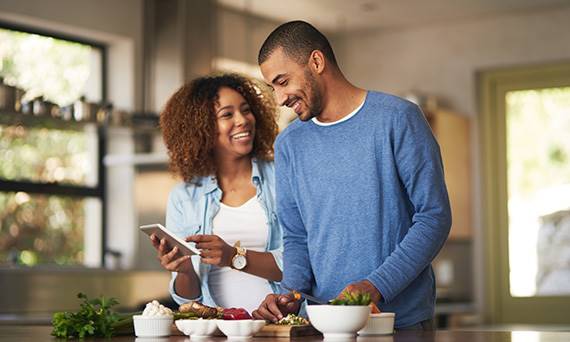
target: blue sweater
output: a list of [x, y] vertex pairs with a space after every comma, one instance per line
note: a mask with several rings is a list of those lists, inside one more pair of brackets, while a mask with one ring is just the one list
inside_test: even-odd
[[364, 105], [354, 116], [347, 120], [330, 126], [320, 126], [312, 121], [306, 122], [295, 121], [278, 138], [276, 144], [276, 176], [277, 214], [284, 231], [284, 265], [283, 286], [311, 293], [319, 298], [332, 299], [347, 285], [367, 279], [381, 292], [382, 300], [378, 305], [382, 311], [396, 312], [396, 327], [405, 327], [433, 317], [435, 297], [435, 282], [431, 263], [447, 238], [451, 224], [451, 215], [439, 147], [421, 111], [417, 106], [398, 97], [377, 92], [368, 92]]

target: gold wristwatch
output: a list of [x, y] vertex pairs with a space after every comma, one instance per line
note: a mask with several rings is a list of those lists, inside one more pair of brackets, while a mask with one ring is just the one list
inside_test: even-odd
[[246, 255], [247, 251], [246, 248], [240, 246], [240, 242], [239, 240], [233, 245], [236, 249], [237, 253], [236, 254], [232, 259], [232, 268], [236, 269], [237, 270], [243, 270], [247, 265], [247, 260]]

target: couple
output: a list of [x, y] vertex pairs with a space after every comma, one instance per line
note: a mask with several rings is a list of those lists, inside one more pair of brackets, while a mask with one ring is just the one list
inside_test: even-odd
[[264, 79], [272, 87], [277, 104], [291, 107], [300, 118], [280, 134], [275, 143], [275, 168], [272, 163], [274, 138], [278, 135], [271, 98], [250, 80], [234, 75], [200, 78], [183, 87], [170, 99], [161, 115], [161, 124], [172, 167], [185, 181], [170, 193], [165, 226], [180, 236], [197, 243], [201, 256], [179, 257], [156, 238], [152, 239], [162, 266], [173, 273], [170, 291], [176, 303], [198, 300], [207, 305], [246, 307], [257, 318], [275, 321], [290, 313], [297, 313], [302, 305], [289, 294], [280, 294], [280, 287], [306, 292], [323, 299], [334, 299], [344, 291], [367, 292], [382, 311], [396, 312], [396, 328], [429, 329], [434, 312], [435, 282], [431, 263], [447, 237], [452, 222], [439, 148], [419, 108], [413, 104], [394, 96], [357, 88], [346, 79], [340, 70], [329, 42], [318, 30], [306, 22], [294, 21], [280, 26], [269, 35], [260, 50], [258, 60]]

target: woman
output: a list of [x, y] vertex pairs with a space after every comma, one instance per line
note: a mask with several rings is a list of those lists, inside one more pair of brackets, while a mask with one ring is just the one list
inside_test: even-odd
[[253, 312], [268, 293], [277, 292], [282, 273], [282, 233], [275, 214], [273, 143], [277, 133], [274, 104], [271, 96], [263, 93], [252, 81], [234, 73], [197, 79], [179, 89], [169, 100], [160, 116], [160, 124], [169, 155], [171, 169], [185, 181], [173, 189], [169, 197], [166, 218], [166, 227], [178, 236], [195, 243], [200, 252], [200, 256], [180, 257], [176, 249], [168, 250], [165, 243], [154, 236], [150, 237], [162, 266], [173, 273], [169, 291], [178, 305], [194, 299], [210, 306], [241, 307]]

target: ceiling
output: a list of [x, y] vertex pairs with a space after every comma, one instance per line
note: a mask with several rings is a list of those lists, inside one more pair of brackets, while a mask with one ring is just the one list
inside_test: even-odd
[[373, 29], [398, 29], [431, 24], [441, 22], [476, 19], [480, 17], [502, 15], [514, 12], [523, 12], [546, 10], [570, 5], [570, 1], [566, 0], [285, 0], [217, 0], [222, 6], [282, 22], [299, 19], [309, 21], [322, 31], [338, 32]]

